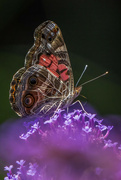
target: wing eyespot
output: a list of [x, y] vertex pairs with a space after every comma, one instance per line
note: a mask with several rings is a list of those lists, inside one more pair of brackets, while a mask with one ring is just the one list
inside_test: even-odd
[[23, 105], [27, 108], [29, 108], [33, 106], [35, 102], [35, 101], [34, 97], [30, 94], [29, 94], [25, 96], [23, 100]]
[[29, 83], [32, 87], [33, 86], [37, 85], [38, 81], [37, 77], [35, 76], [31, 76], [29, 79]]

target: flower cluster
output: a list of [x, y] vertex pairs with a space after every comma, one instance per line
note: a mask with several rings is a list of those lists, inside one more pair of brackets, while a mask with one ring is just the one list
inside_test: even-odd
[[118, 143], [107, 139], [110, 131], [112, 130], [113, 126], [107, 126], [102, 124], [103, 120], [96, 119], [96, 114], [90, 114], [86, 113], [79, 109], [75, 109], [68, 113], [64, 110], [58, 110], [55, 115], [49, 118], [47, 116], [46, 119], [38, 117], [34, 117], [32, 121], [29, 117], [24, 124], [27, 130], [26, 133], [21, 134], [19, 138], [25, 141], [29, 150], [26, 154], [25, 160], [15, 161], [19, 166], [16, 171], [14, 168], [12, 172], [13, 165], [4, 168], [8, 173], [4, 180], [58, 180], [81, 180], [86, 179], [84, 180], [100, 179], [98, 180], [107, 179], [121, 179], [121, 160], [120, 162], [121, 154], [121, 146], [118, 147]]

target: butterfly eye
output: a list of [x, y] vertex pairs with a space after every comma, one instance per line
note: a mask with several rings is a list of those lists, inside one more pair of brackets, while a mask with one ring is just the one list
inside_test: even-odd
[[35, 86], [37, 83], [37, 77], [35, 76], [31, 76], [29, 79], [29, 84], [33, 86]]
[[35, 101], [35, 100], [33, 96], [29, 94], [30, 95], [26, 95], [24, 98], [24, 99], [23, 103], [25, 107], [29, 108], [33, 106]]

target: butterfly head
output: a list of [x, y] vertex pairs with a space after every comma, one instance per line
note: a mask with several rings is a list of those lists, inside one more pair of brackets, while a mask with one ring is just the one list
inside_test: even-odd
[[79, 96], [80, 93], [82, 89], [82, 86], [77, 86], [79, 87], [75, 87], [74, 94], [74, 99]]

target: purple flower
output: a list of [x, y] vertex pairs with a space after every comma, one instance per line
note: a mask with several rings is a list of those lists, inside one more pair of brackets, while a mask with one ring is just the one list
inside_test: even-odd
[[38, 165], [35, 163], [34, 164], [30, 163], [29, 164], [29, 170], [27, 171], [27, 175], [34, 176], [36, 174]]
[[[19, 167], [14, 167], [18, 170], [14, 170], [15, 173], [12, 172], [13, 165], [4, 168], [9, 171], [5, 180], [11, 179], [18, 180], [54, 180], [58, 179], [59, 180], [81, 180], [85, 179], [88, 180], [99, 179], [99, 180], [112, 178], [117, 180], [121, 179], [121, 169], [120, 171], [121, 163], [120, 159], [121, 155], [121, 146], [117, 147], [117, 142], [113, 142], [107, 139], [111, 130], [112, 130], [113, 126], [107, 126], [101, 123], [104, 120], [100, 120], [96, 118], [96, 114], [88, 114], [79, 109], [75, 109], [68, 112], [59, 109], [53, 116], [49, 118], [47, 117], [43, 118], [37, 117], [30, 120], [29, 117], [24, 124], [27, 131], [19, 135], [21, 142], [20, 140], [19, 144], [24, 143], [24, 146], [21, 146], [20, 150], [21, 150], [18, 154], [18, 160], [21, 156], [25, 160], [15, 161]], [[17, 145], [16, 150], [17, 152]]]
[[119, 143], [117, 142], [112, 143], [112, 140], [108, 139], [110, 140], [104, 140], [104, 144], [105, 144], [104, 148], [110, 147], [108, 148], [113, 147], [114, 147]]
[[120, 150], [121, 150], [121, 145], [117, 148]]
[[9, 171], [9, 173], [7, 173], [7, 177], [4, 178], [4, 180], [19, 180], [19, 177], [17, 173], [17, 175], [12, 173], [13, 164], [12, 166], [11, 164], [8, 168], [8, 166], [4, 167], [5, 172], [6, 171]]
[[8, 166], [10, 167], [6, 166], [4, 168], [5, 171], [9, 171], [10, 172], [13, 167], [13, 165]]
[[22, 167], [23, 167], [23, 166], [25, 162], [24, 160], [19, 160], [21, 161], [16, 161], [16, 163]]
[[[39, 122], [34, 123], [31, 127], [31, 130], [30, 128], [26, 134], [21, 134], [19, 137], [22, 139], [27, 140], [30, 135], [35, 133], [40, 127], [39, 126]], [[24, 124], [25, 124], [25, 123], [24, 122]]]
[[88, 120], [87, 122], [86, 120], [85, 125], [82, 129], [84, 132], [88, 133], [92, 131], [92, 127], [90, 127], [90, 124]]

